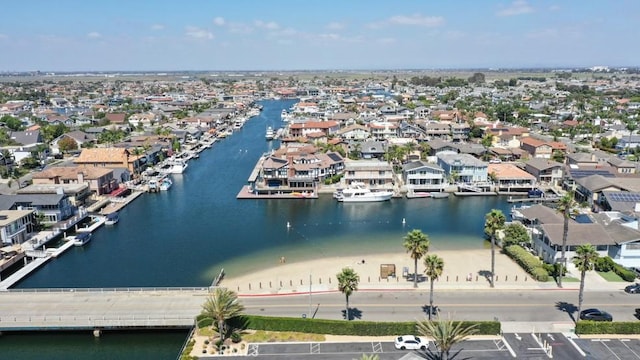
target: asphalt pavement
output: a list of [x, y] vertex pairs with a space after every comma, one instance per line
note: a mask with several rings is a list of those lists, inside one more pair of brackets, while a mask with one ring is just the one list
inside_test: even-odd
[[[511, 359], [515, 358], [530, 359], [543, 359], [572, 360], [585, 358], [585, 352], [577, 348], [575, 341], [560, 333], [522, 334], [512, 333], [506, 334], [501, 338], [467, 340], [453, 347], [450, 358], [459, 359]], [[433, 359], [433, 354], [438, 352], [434, 345], [430, 343], [429, 349], [425, 352], [406, 350], [396, 350], [392, 341], [386, 342], [362, 342], [318, 343], [281, 343], [249, 344], [248, 356], [257, 359], [294, 359], [329, 360], [350, 360], [358, 358], [363, 354], [377, 354], [380, 360], [401, 360]], [[611, 352], [605, 353], [600, 342], [594, 340], [587, 344], [591, 346], [589, 351], [596, 357], [586, 357], [586, 359], [616, 359]], [[628, 352], [623, 354], [625, 342], [618, 341], [610, 343], [619, 352], [619, 356], [627, 356]], [[245, 359], [241, 356], [225, 356], [225, 359]], [[640, 359], [635, 357], [619, 357], [618, 360], [635, 359]], [[200, 359], [212, 359], [217, 358], [204, 356]]]

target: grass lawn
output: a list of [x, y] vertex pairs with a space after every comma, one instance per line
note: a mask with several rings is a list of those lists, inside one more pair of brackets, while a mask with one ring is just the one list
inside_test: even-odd
[[[563, 283], [574, 282], [580, 282], [580, 279], [572, 277], [566, 277], [566, 276], [562, 278]], [[550, 276], [548, 281], [546, 282], [557, 282], [556, 278]]]
[[626, 282], [626, 281], [613, 271], [603, 272], [597, 271], [597, 272], [601, 277], [610, 282]]

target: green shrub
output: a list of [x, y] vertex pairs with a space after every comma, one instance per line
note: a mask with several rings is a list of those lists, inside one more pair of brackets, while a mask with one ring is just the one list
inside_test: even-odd
[[545, 282], [549, 280], [549, 275], [547, 271], [542, 267], [538, 267], [533, 269], [531, 273], [532, 277], [536, 279], [538, 281]]
[[506, 254], [515, 261], [528, 273], [537, 281], [547, 281], [549, 277], [548, 271], [546, 270], [542, 261], [537, 257], [533, 255], [519, 245], [511, 245], [503, 248], [504, 253]]
[[601, 272], [608, 272], [613, 270], [616, 264], [615, 263], [609, 256], [604, 256], [606, 257], [600, 257], [596, 260], [595, 265], [595, 270]]
[[199, 329], [208, 327], [212, 326], [213, 322], [213, 319], [209, 317], [204, 317], [197, 321], [197, 326]]
[[613, 271], [618, 275], [624, 280], [628, 282], [632, 282], [636, 280], [636, 275], [634, 271], [627, 269], [622, 266], [618, 264], [614, 264]]
[[[322, 334], [366, 336], [394, 336], [398, 334], [406, 334], [415, 333], [416, 322], [387, 322], [355, 321], [333, 320], [271, 317], [254, 316], [245, 316], [247, 328], [254, 330], [277, 331], [287, 331]], [[494, 335], [500, 333], [500, 323], [493, 321], [481, 321], [475, 322], [467, 321], [463, 321], [463, 325], [477, 324], [478, 335]]]
[[587, 321], [579, 321], [576, 325], [575, 332], [580, 335], [591, 334], [640, 334], [640, 322], [609, 322]]

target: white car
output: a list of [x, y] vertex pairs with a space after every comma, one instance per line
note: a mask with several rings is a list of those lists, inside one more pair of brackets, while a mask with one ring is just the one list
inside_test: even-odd
[[405, 350], [405, 349], [416, 350], [426, 350], [429, 346], [429, 341], [419, 337], [411, 335], [403, 335], [405, 336], [400, 336], [395, 339], [394, 345], [396, 349]]

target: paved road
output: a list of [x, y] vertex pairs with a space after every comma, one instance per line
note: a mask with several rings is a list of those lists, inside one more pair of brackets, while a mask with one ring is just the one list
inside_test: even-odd
[[[194, 290], [179, 291], [169, 290], [147, 291], [90, 291], [20, 292], [0, 292], [0, 329], [53, 326], [88, 328], [95, 326], [109, 327], [109, 323], [125, 326], [146, 326], [152, 320], [161, 326], [165, 320], [173, 319], [175, 324], [190, 325], [193, 318], [199, 313], [207, 295], [206, 288]], [[530, 322], [571, 323], [571, 316], [575, 311], [577, 291], [567, 290], [494, 291], [490, 290], [461, 291], [436, 291], [435, 303], [441, 310], [441, 315], [450, 314], [453, 319], [482, 320], [498, 320], [502, 322]], [[350, 299], [350, 315], [355, 319], [378, 321], [411, 321], [424, 318], [429, 292], [419, 291], [387, 291], [383, 292], [356, 292]], [[247, 313], [274, 316], [300, 317], [304, 314], [311, 317], [329, 319], [342, 319], [346, 298], [340, 293], [289, 296], [245, 297], [241, 298]], [[635, 321], [634, 311], [640, 301], [640, 295], [630, 295], [620, 291], [594, 291], [586, 294], [584, 307], [597, 307], [610, 311], [616, 321]]]
[[[570, 322], [577, 309], [578, 292], [574, 290], [535, 290], [525, 291], [485, 290], [465, 291], [441, 291], [434, 294], [434, 305], [438, 306], [441, 314], [451, 314], [453, 318], [470, 320], [529, 321]], [[357, 292], [349, 298], [353, 317], [357, 319], [377, 321], [390, 319], [409, 321], [421, 318], [425, 315], [425, 308], [429, 300], [428, 292], [397, 291], [393, 292]], [[298, 317], [309, 314], [317, 318], [342, 319], [345, 305], [345, 297], [339, 293], [324, 294], [306, 295], [267, 297], [246, 297], [241, 299], [248, 313], [272, 316]], [[622, 291], [592, 291], [585, 294], [585, 300], [583, 308], [594, 307], [605, 309], [613, 315], [615, 321], [636, 321], [633, 310], [640, 306], [640, 294], [627, 294]]]

